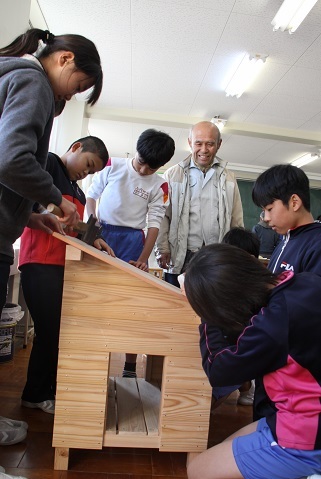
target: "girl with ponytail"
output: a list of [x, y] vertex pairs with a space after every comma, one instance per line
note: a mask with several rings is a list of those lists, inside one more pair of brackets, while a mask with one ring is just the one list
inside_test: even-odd
[[[45, 170], [50, 136], [54, 115], [61, 112], [66, 101], [70, 100], [74, 94], [90, 90], [86, 101], [90, 105], [95, 105], [101, 93], [103, 76], [99, 54], [93, 42], [82, 36], [69, 34], [56, 36], [49, 32], [38, 29], [31, 29], [15, 39], [11, 44], [0, 49], [0, 314], [5, 303], [10, 266], [13, 262], [13, 243], [20, 237], [25, 226], [41, 229], [50, 234], [53, 230], [63, 233], [62, 225], [53, 215], [33, 213], [33, 205], [37, 202], [46, 207], [51, 202], [60, 207], [64, 214], [61, 222], [72, 226], [80, 220], [76, 205], [63, 198], [60, 191], [54, 186], [52, 176]], [[0, 422], [0, 444], [14, 444], [24, 439], [21, 428], [16, 428], [8, 420]]]

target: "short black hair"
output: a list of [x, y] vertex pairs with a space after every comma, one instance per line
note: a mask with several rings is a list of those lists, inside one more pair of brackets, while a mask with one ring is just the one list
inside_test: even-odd
[[147, 129], [139, 136], [136, 147], [137, 151], [140, 156], [141, 160], [144, 164], [148, 164], [151, 169], [157, 169], [164, 165], [171, 159], [174, 154], [175, 150], [175, 143], [173, 139], [167, 134], [161, 131], [158, 131], [154, 129]]
[[105, 167], [107, 163], [109, 158], [109, 154], [107, 149], [104, 143], [101, 139], [94, 136], [88, 136], [79, 139], [73, 142], [70, 146], [67, 151], [69, 151], [74, 144], [78, 142], [82, 144], [82, 148], [85, 153], [87, 151], [96, 154], [101, 160], [103, 165], [103, 169]]
[[258, 237], [252, 232], [242, 227], [233, 227], [226, 233], [222, 240], [222, 244], [230, 244], [239, 248], [243, 250], [257, 258], [258, 258], [259, 254], [260, 246], [260, 241]]
[[274, 202], [276, 200], [281, 200], [283, 204], [287, 206], [292, 195], [295, 194], [299, 196], [305, 209], [310, 213], [310, 197], [309, 180], [305, 173], [299, 168], [292, 165], [275, 165], [259, 175], [253, 186], [252, 195], [253, 202], [259, 207], [263, 207]]
[[277, 284], [277, 277], [270, 271], [256, 258], [237, 247], [227, 244], [213, 244], [205, 246], [194, 255], [186, 269], [184, 286], [187, 298], [193, 309], [202, 320], [227, 332], [241, 332], [248, 323], [251, 317], [267, 304], [270, 291], [270, 287]]

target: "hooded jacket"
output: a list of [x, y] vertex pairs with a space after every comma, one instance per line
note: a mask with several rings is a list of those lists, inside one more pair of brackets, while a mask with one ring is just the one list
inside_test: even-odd
[[251, 318], [249, 325], [245, 328], [234, 346], [226, 346], [226, 342], [218, 328], [206, 323], [200, 324], [200, 345], [203, 367], [213, 387], [232, 385], [255, 378], [256, 392], [266, 406], [264, 415], [276, 441], [283, 447], [305, 450], [321, 449], [321, 357], [320, 353], [321, 333], [321, 305], [320, 301], [321, 277], [311, 273], [302, 273], [294, 276], [291, 271], [280, 276], [281, 283], [272, 289], [267, 305]]
[[27, 59], [12, 57], [0, 57], [0, 260], [11, 262], [13, 257], [13, 249], [12, 245], [21, 234], [28, 222], [34, 202], [38, 202], [45, 206], [52, 202], [59, 205], [62, 199], [61, 193], [53, 184], [53, 180], [49, 173], [45, 171], [50, 136], [54, 115], [54, 98], [52, 89], [49, 81], [41, 66]]
[[[156, 243], [155, 251], [156, 255], [170, 252], [173, 265], [172, 273], [176, 274], [180, 274], [186, 257], [189, 228], [189, 168], [191, 160], [191, 155], [185, 160], [170, 168], [164, 173], [164, 177], [168, 183], [169, 187], [170, 204], [161, 225]], [[225, 164], [222, 160], [216, 157], [219, 161], [217, 167], [217, 175], [213, 175], [213, 182], [218, 178], [217, 184], [219, 204], [218, 218], [219, 224], [219, 241], [221, 241], [224, 235], [229, 231], [231, 227], [238, 227], [243, 226], [243, 212], [240, 194], [234, 174], [225, 168]], [[209, 213], [209, 221], [211, 221], [210, 212]]]

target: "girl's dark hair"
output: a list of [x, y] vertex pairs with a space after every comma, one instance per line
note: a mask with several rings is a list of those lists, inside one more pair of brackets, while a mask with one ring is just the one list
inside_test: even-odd
[[158, 131], [154, 129], [146, 129], [139, 137], [137, 143], [136, 149], [140, 156], [142, 161], [147, 164], [152, 169], [157, 169], [164, 165], [171, 159], [174, 154], [175, 150], [175, 143], [173, 139], [167, 134], [161, 131]]
[[68, 34], [56, 36], [49, 32], [39, 29], [34, 28], [29, 30], [25, 33], [19, 36], [9, 45], [0, 50], [0, 56], [11, 57], [19, 57], [25, 54], [34, 54], [38, 49], [40, 40], [46, 45], [37, 56], [39, 59], [44, 58], [58, 51], [71, 51], [74, 55], [74, 61], [76, 69], [86, 74], [89, 78], [93, 79], [93, 87], [86, 100], [88, 104], [93, 105], [97, 102], [101, 93], [103, 81], [103, 76], [99, 54], [95, 45], [92, 41], [80, 35]]
[[276, 200], [281, 200], [283, 204], [287, 206], [292, 195], [295, 194], [299, 196], [306, 210], [310, 212], [310, 199], [309, 180], [305, 173], [299, 168], [289, 164], [285, 165], [275, 165], [259, 175], [253, 186], [252, 195], [253, 202], [260, 207], [264, 207], [272, 203]]
[[101, 159], [103, 166], [104, 167], [105, 167], [107, 163], [109, 158], [109, 154], [107, 149], [104, 143], [100, 138], [93, 136], [88, 136], [79, 139], [73, 142], [70, 146], [67, 151], [69, 151], [74, 144], [78, 142], [82, 144], [82, 151], [85, 152], [87, 151], [95, 154]]
[[251, 317], [259, 311], [261, 307], [267, 305], [270, 287], [277, 284], [277, 277], [271, 272], [256, 258], [237, 247], [227, 244], [213, 244], [204, 247], [194, 255], [186, 269], [184, 286], [187, 298], [193, 309], [203, 320], [227, 332], [242, 331], [249, 321]]

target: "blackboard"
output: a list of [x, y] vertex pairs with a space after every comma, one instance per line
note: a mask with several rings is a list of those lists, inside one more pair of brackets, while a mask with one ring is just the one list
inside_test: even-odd
[[[242, 180], [238, 179], [237, 181], [239, 188], [242, 202], [244, 219], [244, 224], [245, 228], [250, 229], [259, 221], [259, 216], [262, 209], [254, 205], [252, 199], [252, 189], [255, 181], [247, 180]], [[315, 220], [321, 213], [321, 189], [310, 188], [311, 212]]]

